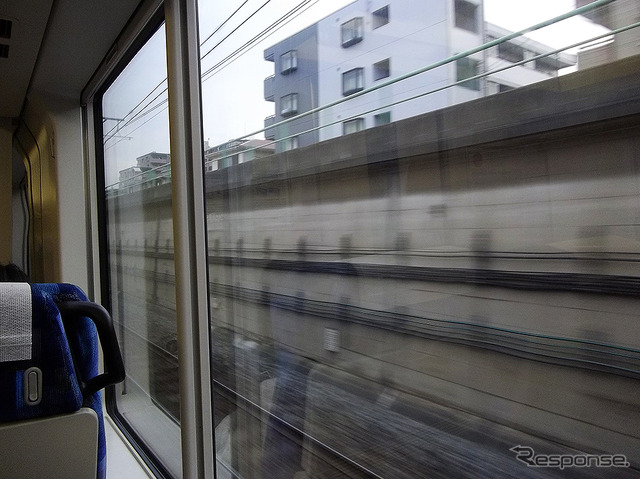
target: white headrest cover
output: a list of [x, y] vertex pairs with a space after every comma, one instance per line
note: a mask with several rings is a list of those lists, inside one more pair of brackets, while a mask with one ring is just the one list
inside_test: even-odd
[[31, 288], [28, 283], [0, 283], [0, 362], [27, 360], [31, 359], [32, 343], [32, 307]]

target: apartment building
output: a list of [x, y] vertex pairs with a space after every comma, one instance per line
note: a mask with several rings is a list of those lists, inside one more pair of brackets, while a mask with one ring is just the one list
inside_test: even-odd
[[112, 188], [113, 192], [126, 192], [130, 193], [138, 190], [161, 185], [170, 181], [170, 155], [167, 153], [159, 153], [154, 151], [136, 158], [136, 165], [119, 171], [119, 182], [116, 188]]
[[223, 168], [272, 155], [274, 151], [273, 141], [255, 139], [249, 140], [243, 140], [234, 140], [209, 148], [205, 148], [204, 157], [204, 162], [205, 172], [211, 172]]
[[[585, 69], [609, 63], [613, 61], [640, 54], [640, 29], [626, 27], [640, 21], [640, 0], [617, 0], [590, 12], [584, 15], [595, 23], [601, 25], [614, 32], [619, 29], [624, 30], [614, 33], [609, 37], [604, 38], [596, 44], [581, 49], [578, 53], [578, 69]], [[594, 0], [576, 0], [576, 8], [581, 7], [592, 2]]]
[[[484, 21], [482, 0], [357, 0], [264, 51], [264, 59], [274, 63], [274, 74], [264, 80], [264, 99], [274, 102], [275, 113], [265, 120], [265, 138], [276, 141], [277, 153], [438, 109], [544, 79], [556, 75], [559, 69], [573, 65], [576, 59], [569, 55], [557, 55], [548, 59], [543, 58], [518, 66], [512, 72], [502, 71], [486, 79], [476, 76], [493, 69], [501, 69], [506, 62], [511, 64], [549, 52], [550, 48], [528, 39], [517, 39], [488, 51], [480, 51], [447, 63], [443, 60], [476, 48], [491, 39], [500, 37], [509, 32]], [[358, 93], [367, 89], [374, 89], [366, 94]]]
[[[556, 76], [560, 70], [574, 66], [577, 60], [575, 55], [563, 52], [553, 53], [553, 48], [526, 37], [518, 37], [487, 49], [485, 53], [485, 59], [484, 71], [490, 73], [484, 81], [484, 91], [486, 95], [507, 91]], [[485, 43], [508, 35], [513, 32], [493, 24], [484, 23]]]

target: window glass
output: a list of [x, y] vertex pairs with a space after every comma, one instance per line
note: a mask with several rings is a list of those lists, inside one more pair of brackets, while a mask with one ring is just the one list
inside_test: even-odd
[[[466, 58], [461, 58], [456, 61], [456, 78], [458, 81], [473, 77], [479, 74], [479, 61], [472, 58], [464, 57]], [[480, 90], [480, 79], [476, 78], [466, 82], [461, 83], [461, 86], [474, 90]]]
[[389, 23], [389, 6], [387, 5], [373, 12], [372, 16], [373, 22], [373, 28], [375, 29], [380, 27], [388, 23]]
[[299, 137], [295, 136], [294, 137], [286, 138], [282, 140], [282, 147], [283, 151], [287, 151], [298, 147], [298, 138]]
[[[193, 158], [212, 165], [205, 177], [216, 460], [218, 477], [280, 478], [553, 477], [633, 474], [636, 469], [528, 467], [526, 457], [552, 458], [591, 454], [606, 461], [616, 454], [637, 468], [640, 463], [640, 338], [638, 334], [638, 167], [638, 38], [618, 29], [628, 25], [637, 2], [614, 1], [607, 9], [573, 17], [508, 41], [513, 45], [474, 52], [490, 37], [496, 39], [569, 12], [576, 4], [559, 0], [530, 2], [430, 0], [303, 2], [199, 1], [205, 158]], [[388, 4], [394, 19], [382, 28], [373, 28], [372, 13]], [[281, 75], [281, 58], [296, 50], [296, 72]], [[389, 75], [377, 82], [363, 77], [377, 71]]]
[[524, 60], [524, 49], [521, 47], [510, 42], [506, 42], [498, 45], [498, 57], [514, 63]]
[[360, 131], [364, 129], [365, 122], [364, 118], [358, 118], [350, 120], [343, 122], [343, 131], [345, 135], [346, 135]]
[[342, 46], [346, 48], [355, 44], [363, 40], [363, 17], [358, 17], [350, 20], [342, 25]]
[[535, 60], [535, 69], [541, 72], [551, 74], [549, 75], [555, 76], [561, 66], [561, 61], [556, 55], [542, 58]]
[[478, 30], [478, 12], [479, 8], [477, 4], [462, 0], [454, 0], [455, 16], [455, 23], [456, 27], [476, 33]]
[[375, 126], [378, 126], [390, 123], [391, 121], [391, 113], [389, 112], [382, 112], [384, 113], [376, 114], [374, 117], [374, 122]]
[[386, 59], [379, 62], [374, 63], [373, 67], [373, 71], [374, 81], [389, 77], [390, 75], [390, 59]]
[[298, 94], [292, 94], [286, 95], [281, 98], [281, 116], [285, 117], [294, 115], [298, 110]]
[[171, 215], [171, 170], [170, 166], [165, 44], [165, 33], [163, 25], [148, 41], [104, 93], [102, 100], [103, 149], [106, 192], [109, 285], [112, 315], [127, 373], [125, 381], [115, 387], [117, 413], [132, 431], [142, 439], [150, 453], [156, 456], [162, 469], [177, 476], [181, 471], [180, 452], [178, 364], [172, 224]]
[[296, 70], [297, 66], [297, 51], [293, 50], [281, 55], [281, 73], [286, 74], [290, 73], [295, 70]]
[[342, 87], [343, 95], [349, 95], [357, 92], [364, 89], [364, 68], [356, 68], [344, 73], [342, 77]]

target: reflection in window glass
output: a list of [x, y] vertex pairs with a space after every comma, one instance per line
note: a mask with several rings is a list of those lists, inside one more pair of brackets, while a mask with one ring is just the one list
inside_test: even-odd
[[389, 77], [390, 75], [390, 59], [387, 59], [374, 63], [373, 68], [373, 76], [374, 81]]
[[509, 61], [513, 63], [519, 62], [523, 60], [525, 55], [523, 48], [510, 42], [506, 42], [498, 45], [498, 54], [499, 58]]
[[127, 375], [124, 382], [116, 386], [117, 411], [129, 426], [139, 435], [168, 471], [176, 475], [180, 473], [179, 403], [172, 220], [169, 213], [171, 208], [171, 179], [166, 81], [165, 36], [163, 26], [154, 34], [106, 91], [102, 99], [104, 168], [108, 227], [108, 254], [112, 315], [122, 351]]
[[343, 131], [345, 135], [357, 132], [363, 130], [365, 127], [365, 122], [364, 118], [357, 118], [343, 122]]
[[[473, 77], [479, 74], [479, 69], [480, 61], [471, 58], [465, 57], [466, 58], [461, 58], [456, 61], [456, 79], [458, 81]], [[474, 90], [480, 90], [480, 79], [475, 78], [467, 82], [461, 83], [461, 86]]]
[[455, 14], [455, 23], [456, 27], [473, 32], [477, 32], [478, 18], [478, 13], [479, 8], [477, 4], [464, 0], [454, 0]]
[[374, 126], [378, 126], [390, 123], [391, 121], [391, 116], [390, 112], [385, 112], [378, 114], [374, 115]]
[[295, 136], [294, 137], [288, 138], [283, 139], [281, 143], [282, 143], [282, 151], [286, 151], [298, 148], [298, 138], [299, 137]]
[[358, 17], [350, 20], [342, 25], [342, 46], [346, 48], [355, 44], [363, 40], [363, 17]]
[[[316, 2], [300, 13], [297, 0], [262, 5], [238, 2], [200, 2], [200, 38], [213, 37], [202, 45], [203, 132], [216, 159], [253, 151], [255, 156], [206, 173], [214, 412], [218, 477], [269, 478], [566, 477], [567, 470], [527, 467], [522, 455], [567, 454], [622, 455], [634, 468], [607, 469], [606, 473], [631, 477], [639, 465], [640, 338], [638, 334], [638, 248], [637, 119], [639, 57], [627, 55], [582, 70], [580, 58], [604, 59], [590, 47], [566, 47], [611, 32], [610, 18], [629, 18], [617, 10], [599, 11], [510, 41], [530, 64], [498, 56], [498, 48], [456, 61], [453, 55], [481, 46], [489, 33], [498, 38], [559, 14], [558, 2], [430, 1], [428, 10], [423, 0]], [[362, 71], [388, 57], [394, 76], [367, 88]], [[343, 48], [345, 24], [365, 18], [356, 46]], [[300, 60], [294, 74], [280, 75], [280, 57], [295, 49]], [[382, 28], [372, 28], [371, 12], [388, 4], [394, 19]], [[600, 467], [572, 469], [569, 475], [602, 476]], [[281, 101], [293, 92], [297, 93], [295, 113]], [[535, 69], [533, 64], [554, 68], [552, 75]], [[493, 94], [509, 86], [509, 94]]]
[[389, 23], [389, 6], [387, 5], [377, 10], [372, 13], [373, 28], [375, 29], [380, 27]]
[[342, 87], [343, 95], [349, 95], [364, 89], [364, 68], [356, 68], [342, 74]]
[[292, 94], [286, 95], [280, 99], [281, 105], [281, 116], [285, 117], [295, 115], [298, 111], [298, 94], [294, 93]]
[[281, 74], [287, 74], [297, 69], [297, 51], [293, 50], [281, 55], [280, 59], [281, 63]]

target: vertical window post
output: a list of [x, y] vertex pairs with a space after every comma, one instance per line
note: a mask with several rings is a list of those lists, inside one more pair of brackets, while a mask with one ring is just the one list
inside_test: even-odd
[[199, 49], [199, 44], [195, 1], [167, 0], [165, 4], [166, 23], [172, 182], [172, 194], [175, 254], [176, 303], [178, 323], [178, 347], [179, 351], [183, 477], [195, 478], [214, 477], [214, 449], [209, 357], [207, 245], [206, 239], [202, 151]]

